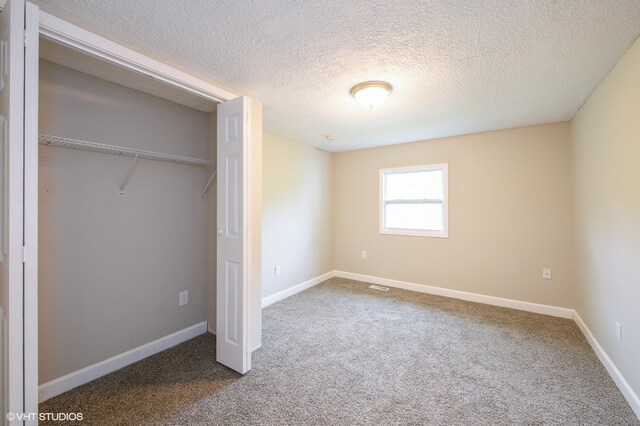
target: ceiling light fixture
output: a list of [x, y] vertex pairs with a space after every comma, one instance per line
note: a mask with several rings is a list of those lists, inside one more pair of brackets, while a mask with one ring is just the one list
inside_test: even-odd
[[382, 103], [390, 92], [392, 91], [392, 87], [389, 83], [382, 81], [367, 81], [356, 85], [351, 89], [350, 93], [352, 97], [361, 104], [369, 108], [372, 108]]

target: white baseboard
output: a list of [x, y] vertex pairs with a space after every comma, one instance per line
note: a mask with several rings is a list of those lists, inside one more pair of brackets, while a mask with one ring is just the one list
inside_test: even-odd
[[572, 319], [574, 311], [573, 309], [558, 307], [491, 296], [414, 283], [366, 275], [334, 270], [294, 286], [262, 299], [263, 308], [312, 287], [333, 277], [337, 277], [397, 288], [469, 301], [548, 315], [558, 317]]
[[553, 306], [521, 301], [473, 293], [414, 283], [370, 276], [341, 271], [334, 271], [336, 277], [344, 278], [397, 288], [458, 299], [491, 305], [510, 308], [564, 318], [573, 318], [573, 309], [557, 307]]
[[206, 333], [207, 329], [207, 322], [202, 322], [197, 324], [115, 356], [43, 384], [39, 386], [39, 403], [86, 383], [169, 348], [202, 334]]
[[640, 420], [640, 399], [604, 350], [590, 330], [576, 311], [574, 311], [573, 318], [576, 323], [584, 335], [601, 362], [604, 366], [638, 418]]
[[264, 297], [262, 300], [262, 307], [264, 308], [272, 304], [298, 293], [314, 286], [331, 278], [335, 277], [335, 271], [331, 271], [324, 274], [301, 283], [287, 289], [281, 291], [270, 296]]

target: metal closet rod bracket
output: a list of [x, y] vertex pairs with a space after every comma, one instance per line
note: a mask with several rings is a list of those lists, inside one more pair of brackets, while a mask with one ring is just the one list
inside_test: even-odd
[[124, 192], [129, 179], [138, 160], [138, 154], [135, 154], [135, 156], [130, 166], [122, 184], [120, 187], [120, 190], [119, 195], [122, 196], [124, 195]]
[[216, 169], [208, 181], [205, 187], [201, 193], [201, 197], [204, 197], [208, 190], [211, 184], [217, 173], [217, 169]]

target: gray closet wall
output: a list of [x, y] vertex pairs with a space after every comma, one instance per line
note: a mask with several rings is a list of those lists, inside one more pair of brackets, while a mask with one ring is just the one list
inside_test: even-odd
[[[41, 384], [206, 320], [210, 265], [215, 265], [215, 247], [211, 247], [209, 223], [213, 223], [215, 190], [203, 199], [199, 195], [209, 177], [209, 170], [199, 167], [146, 160], [139, 161], [128, 183], [124, 196], [119, 196], [119, 187], [131, 163], [132, 158], [40, 145], [39, 210], [39, 373]], [[40, 61], [40, 133], [215, 160], [215, 115], [194, 110], [45, 61]], [[189, 305], [178, 307], [178, 292], [189, 290]]]

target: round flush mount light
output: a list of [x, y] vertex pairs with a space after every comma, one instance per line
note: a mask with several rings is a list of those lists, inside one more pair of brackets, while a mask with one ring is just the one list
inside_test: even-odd
[[352, 97], [361, 104], [369, 108], [372, 108], [382, 103], [390, 92], [392, 91], [392, 87], [389, 83], [382, 81], [367, 81], [356, 85], [351, 89], [350, 93]]

